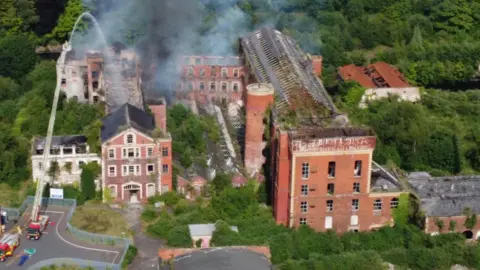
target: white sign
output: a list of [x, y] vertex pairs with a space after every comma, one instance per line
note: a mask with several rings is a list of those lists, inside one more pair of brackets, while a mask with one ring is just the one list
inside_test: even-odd
[[63, 189], [51, 188], [50, 189], [50, 198], [55, 199], [63, 199], [64, 197]]

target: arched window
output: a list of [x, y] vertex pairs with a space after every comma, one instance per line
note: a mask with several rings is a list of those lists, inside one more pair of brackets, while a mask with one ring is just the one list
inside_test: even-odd
[[381, 199], [376, 199], [374, 202], [374, 211], [378, 211], [382, 209], [382, 203]]
[[126, 143], [129, 144], [133, 144], [134, 142], [134, 138], [133, 134], [127, 134], [126, 137]]
[[390, 208], [397, 208], [399, 203], [399, 202], [398, 198], [392, 198], [390, 202]]

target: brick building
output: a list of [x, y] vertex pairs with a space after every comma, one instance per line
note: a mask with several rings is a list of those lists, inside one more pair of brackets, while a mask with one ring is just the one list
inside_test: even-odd
[[420, 100], [420, 93], [418, 87], [411, 86], [401, 72], [395, 67], [384, 62], [377, 62], [364, 67], [359, 67], [352, 64], [338, 68], [339, 79], [345, 81], [355, 81], [365, 88], [366, 90], [359, 105], [362, 107], [366, 107], [366, 103], [370, 100], [375, 100], [381, 98], [386, 98], [392, 95], [398, 96], [401, 100], [405, 101], [416, 102]]
[[181, 71], [181, 76], [180, 80], [177, 84], [175, 90], [177, 98], [181, 99], [184, 98], [193, 99], [200, 103], [204, 103], [208, 100], [213, 102], [218, 101], [225, 100], [229, 102], [241, 99], [244, 88], [243, 81], [243, 61], [238, 57], [232, 56], [228, 57], [210, 56], [183, 56], [180, 63]]
[[166, 128], [166, 105], [164, 99], [149, 103], [154, 116], [130, 104], [125, 104], [104, 118], [101, 132], [102, 148], [102, 180], [103, 189], [109, 189], [113, 199], [117, 202], [146, 202], [147, 198], [159, 193], [167, 192], [172, 190], [172, 166], [171, 137]]
[[[425, 214], [425, 232], [431, 234], [445, 233], [451, 231], [462, 233], [468, 238], [478, 239], [480, 236], [480, 225], [478, 221], [473, 228], [468, 228], [465, 224], [466, 219], [471, 217], [472, 214], [480, 214], [480, 184], [480, 176], [465, 176], [433, 177], [429, 174], [424, 172], [415, 172], [408, 175], [408, 181], [419, 200], [421, 209]], [[455, 224], [452, 228], [451, 221]]]
[[[318, 58], [313, 58], [301, 51], [294, 40], [267, 26], [241, 39], [241, 53], [246, 62], [245, 82], [252, 84], [247, 86], [246, 103], [246, 111], [245, 164], [250, 173], [260, 171], [265, 159], [269, 168], [272, 187], [273, 214], [278, 223], [291, 227], [307, 224], [318, 231], [334, 230], [338, 232], [357, 231], [364, 231], [393, 223], [390, 208], [398, 206], [398, 197], [401, 191], [395, 180], [386, 173], [386, 178], [382, 169], [372, 168], [372, 157], [376, 141], [375, 133], [369, 128], [348, 126], [348, 118], [339, 113], [318, 77]], [[268, 143], [270, 152], [264, 150]]]

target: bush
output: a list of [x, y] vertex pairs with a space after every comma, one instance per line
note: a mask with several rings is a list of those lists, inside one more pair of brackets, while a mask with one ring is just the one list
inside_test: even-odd
[[122, 268], [125, 268], [132, 263], [136, 256], [138, 252], [137, 248], [135, 246], [131, 245], [130, 245], [127, 250], [125, 257], [122, 263]]
[[164, 212], [163, 211], [157, 221], [149, 226], [148, 225], [147, 231], [148, 233], [163, 239], [167, 239], [169, 232], [173, 227], [172, 221], [168, 213]]
[[150, 222], [156, 219], [157, 217], [157, 212], [153, 209], [149, 207], [147, 207], [143, 212], [141, 216], [141, 218], [143, 221]]
[[175, 226], [172, 230], [171, 229], [167, 238], [167, 244], [172, 247], [176, 247], [191, 248], [193, 244], [192, 241], [187, 225], [178, 225], [180, 226]]
[[150, 204], [154, 204], [157, 202], [164, 202], [166, 206], [174, 206], [179, 201], [180, 197], [174, 192], [167, 192], [160, 195], [157, 195], [150, 198], [148, 200]]

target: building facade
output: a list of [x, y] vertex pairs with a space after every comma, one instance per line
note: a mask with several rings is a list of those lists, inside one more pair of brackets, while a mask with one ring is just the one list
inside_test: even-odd
[[163, 103], [150, 105], [151, 111], [156, 112], [155, 117], [129, 104], [124, 105], [103, 119], [102, 134], [102, 184], [104, 190], [109, 189], [110, 199], [104, 196], [104, 200], [112, 199], [116, 202], [146, 202], [148, 198], [158, 193], [172, 191], [172, 165], [171, 136], [166, 130], [166, 115], [157, 112], [166, 111], [160, 107], [167, 105]]
[[180, 66], [181, 68], [181, 77], [175, 88], [176, 95], [178, 99], [182, 99], [186, 98], [194, 100], [201, 103], [208, 101], [217, 102], [224, 100], [230, 102], [242, 99], [242, 94], [244, 89], [243, 80], [243, 63], [240, 57], [230, 56], [232, 57], [204, 56], [185, 56], [181, 58]]
[[73, 184], [79, 182], [82, 169], [82, 166], [90, 162], [95, 162], [100, 164], [101, 160], [98, 154], [90, 152], [90, 148], [87, 143], [87, 138], [83, 135], [74, 135], [70, 136], [53, 136], [52, 139], [51, 150], [46, 164], [44, 164], [43, 156], [45, 144], [45, 138], [41, 137], [37, 137], [33, 139], [31, 160], [32, 166], [32, 179], [35, 181], [41, 177], [47, 176], [51, 184], [58, 185]]

